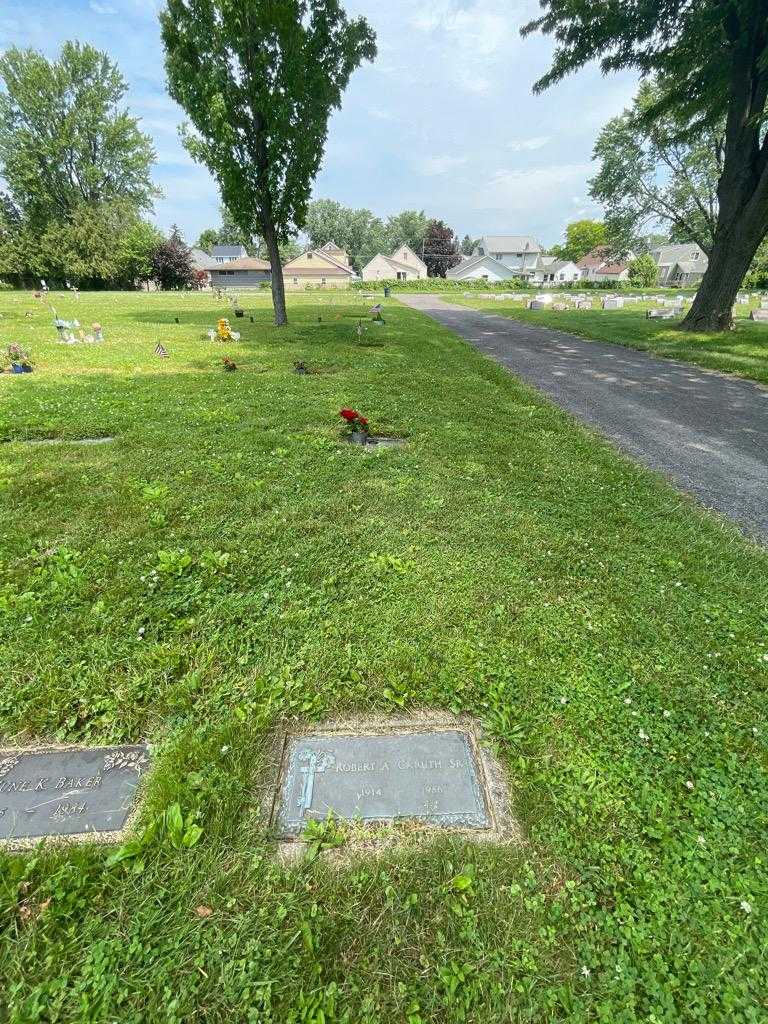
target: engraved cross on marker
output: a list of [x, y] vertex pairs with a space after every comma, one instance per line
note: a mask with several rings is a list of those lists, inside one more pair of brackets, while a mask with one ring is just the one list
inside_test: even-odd
[[298, 811], [303, 816], [311, 807], [313, 798], [314, 782], [315, 775], [323, 772], [334, 764], [335, 758], [333, 754], [329, 752], [316, 753], [312, 751], [302, 756], [306, 763], [302, 764], [299, 769], [303, 776], [302, 788], [298, 804]]

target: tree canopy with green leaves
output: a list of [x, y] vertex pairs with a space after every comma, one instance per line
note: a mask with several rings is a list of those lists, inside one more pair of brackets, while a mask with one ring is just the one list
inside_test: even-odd
[[331, 240], [349, 252], [354, 267], [359, 272], [379, 252], [389, 254], [404, 244], [408, 245], [418, 254], [422, 250], [429, 220], [423, 211], [407, 210], [391, 216], [385, 222], [369, 210], [350, 208], [330, 199], [320, 199], [309, 203], [306, 230], [311, 246], [319, 248]]
[[629, 261], [629, 279], [632, 285], [639, 288], [649, 288], [654, 286], [658, 283], [659, 270], [658, 266], [652, 257], [649, 253], [643, 253]]
[[271, 265], [272, 290], [276, 324], [287, 323], [279, 245], [304, 226], [313, 181], [322, 160], [331, 111], [341, 106], [341, 97], [355, 68], [376, 56], [375, 35], [364, 18], [349, 20], [337, 0], [282, 0], [277, 4], [260, 0], [169, 0], [160, 16], [170, 94], [186, 111], [194, 127], [184, 132], [185, 145], [193, 158], [207, 166], [218, 182], [224, 204], [244, 234], [254, 233], [254, 226], [263, 238]]
[[547, 88], [597, 58], [604, 73], [630, 68], [655, 76], [659, 97], [643, 115], [648, 124], [670, 115], [681, 125], [681, 137], [691, 140], [703, 132], [713, 132], [724, 124], [722, 163], [717, 189], [718, 209], [708, 268], [681, 328], [698, 331], [728, 330], [732, 325], [732, 309], [735, 296], [759, 246], [768, 231], [768, 143], [765, 126], [768, 91], [768, 4], [763, 0], [699, 0], [694, 4], [679, 0], [608, 0], [597, 5], [589, 0], [540, 0], [543, 14], [524, 27], [523, 35], [539, 30], [558, 40], [550, 69], [535, 85], [537, 92]]
[[569, 260], [576, 263], [595, 248], [605, 245], [607, 240], [606, 226], [601, 222], [589, 219], [582, 219], [568, 224], [565, 231], [566, 241], [564, 245], [556, 245], [551, 248], [552, 254], [563, 260]]
[[590, 183], [590, 195], [604, 206], [610, 235], [624, 251], [637, 248], [637, 240], [650, 225], [661, 223], [668, 227], [673, 241], [696, 242], [707, 254], [712, 251], [717, 223], [718, 207], [717, 187], [723, 166], [723, 126], [705, 127], [693, 137], [685, 138], [686, 124], [672, 111], [649, 120], [645, 115], [660, 99], [659, 90], [650, 82], [644, 82], [631, 108], [609, 121], [600, 133], [593, 155], [600, 163], [600, 170]]
[[80, 206], [121, 200], [139, 210], [149, 208], [157, 192], [150, 178], [155, 155], [150, 138], [139, 130], [138, 121], [120, 106], [128, 87], [119, 71], [106, 54], [87, 44], [65, 41], [58, 59], [52, 61], [33, 50], [8, 49], [0, 58], [0, 76], [5, 88], [0, 94], [0, 171], [11, 197], [25, 222], [35, 229], [44, 230], [51, 221], [64, 221]]

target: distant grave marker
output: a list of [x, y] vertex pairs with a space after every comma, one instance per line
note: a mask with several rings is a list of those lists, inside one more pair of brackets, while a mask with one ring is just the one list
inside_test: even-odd
[[331, 812], [337, 819], [367, 823], [415, 820], [434, 827], [488, 829], [493, 826], [483, 774], [470, 734], [459, 729], [402, 731], [376, 734], [343, 734], [321, 733], [287, 737], [274, 822], [283, 838], [299, 838], [308, 821], [325, 819]]
[[87, 748], [82, 747], [25, 749], [0, 751], [0, 843], [14, 844], [45, 837], [84, 837], [96, 833], [116, 833], [123, 829], [134, 805], [140, 778], [149, 766], [149, 752], [145, 744], [113, 747]]

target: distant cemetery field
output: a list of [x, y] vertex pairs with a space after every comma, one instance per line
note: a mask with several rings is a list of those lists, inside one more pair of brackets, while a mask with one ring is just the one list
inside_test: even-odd
[[[450, 301], [532, 323], [567, 331], [584, 337], [651, 352], [660, 356], [697, 364], [706, 368], [734, 374], [768, 384], [768, 323], [750, 320], [752, 310], [761, 317], [761, 299], [753, 297], [735, 307], [735, 330], [727, 333], [695, 334], [673, 330], [673, 323], [681, 317], [675, 313], [668, 319], [646, 317], [649, 310], [671, 313], [675, 295], [684, 295], [689, 305], [693, 293], [689, 291], [655, 290], [614, 293], [624, 300], [624, 307], [619, 309], [602, 309], [606, 294], [593, 291], [585, 294], [592, 308], [576, 309], [573, 289], [563, 293], [551, 292], [555, 304], [569, 305], [567, 309], [528, 309], [527, 304], [537, 293], [516, 300], [458, 295], [449, 297]], [[639, 295], [639, 301], [630, 304], [627, 295]], [[664, 306], [653, 299], [651, 295], [663, 295]]]
[[[68, 780], [57, 753], [38, 758], [53, 790], [88, 792], [107, 770], [124, 772], [101, 789], [99, 810], [148, 763], [136, 816], [115, 841], [0, 853], [0, 1018], [12, 1021], [162, 1021], [433, 1024], [648, 1020], [729, 1024], [765, 1019], [768, 984], [765, 866], [768, 637], [765, 631], [767, 554], [564, 414], [435, 322], [388, 299], [374, 323], [370, 300], [355, 294], [289, 296], [289, 327], [275, 329], [268, 295], [240, 295], [244, 316], [210, 293], [1, 294], [0, 329], [6, 366], [0, 377], [0, 750], [47, 744], [96, 748]], [[379, 830], [376, 848], [358, 826], [312, 818], [292, 861], [279, 858], [268, 794], [283, 733], [356, 715], [406, 719], [439, 712], [468, 717], [508, 784], [517, 831], [478, 843], [466, 832], [404, 824]], [[496, 311], [562, 325], [665, 340], [669, 324], [646, 323], [640, 310], [529, 314], [490, 302]], [[323, 739], [291, 742], [306, 754], [285, 834], [301, 829], [302, 813], [333, 786]], [[435, 771], [430, 814], [451, 810], [438, 773], [464, 763], [460, 735], [423, 751], [420, 766]], [[0, 754], [0, 814], [27, 813], [25, 784], [15, 788], [15, 757]], [[342, 410], [375, 433], [408, 441], [371, 450], [345, 442]], [[411, 770], [409, 736], [379, 743], [398, 771]], [[483, 805], [467, 770], [460, 810], [483, 820]], [[377, 799], [383, 767], [367, 789], [346, 778], [346, 800]], [[90, 796], [54, 805], [71, 832]], [[762, 325], [742, 325], [725, 343], [764, 338]], [[368, 772], [369, 743], [349, 772]]]

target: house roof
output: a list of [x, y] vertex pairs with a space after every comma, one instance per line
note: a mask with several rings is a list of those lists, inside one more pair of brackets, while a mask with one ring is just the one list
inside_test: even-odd
[[[352, 277], [356, 276], [353, 268], [338, 261], [327, 251], [310, 249], [305, 251], [287, 262], [284, 266], [284, 270], [289, 272], [293, 276], [333, 276], [337, 277], [346, 276]], [[294, 267], [293, 264], [308, 254], [319, 256], [320, 260], [317, 267]]]
[[686, 274], [695, 273], [699, 273], [703, 274], [707, 268], [707, 262], [706, 257], [703, 261], [701, 258], [697, 260], [684, 260], [678, 261], [676, 265], [679, 267], [681, 272]]
[[231, 257], [238, 258], [245, 257], [248, 253], [243, 245], [216, 245], [212, 247], [210, 255], [213, 257]]
[[490, 236], [482, 236], [480, 244], [488, 254], [495, 252], [509, 253], [526, 252], [543, 252], [543, 247], [533, 236], [519, 235], [494, 235]]
[[597, 247], [589, 252], [578, 261], [576, 265], [581, 269], [596, 269], [606, 263], [608, 249], [604, 247]]
[[191, 247], [190, 251], [190, 255], [193, 267], [199, 271], [207, 271], [215, 268], [219, 266], [208, 253], [198, 247]]
[[247, 257], [232, 260], [224, 264], [216, 264], [210, 269], [214, 272], [231, 271], [235, 270], [248, 271], [269, 271], [271, 268], [270, 263], [259, 259], [245, 256]]
[[[510, 279], [519, 275], [511, 268], [505, 264], [491, 256], [487, 255], [480, 255], [464, 260], [446, 272], [446, 277], [453, 277], [469, 270], [482, 263], [489, 264], [499, 272], [503, 272], [506, 277]], [[529, 268], [532, 273], [534, 268]]]
[[544, 264], [548, 273], [555, 273], [567, 267], [574, 267], [574, 269], [579, 269], [571, 260], [556, 260], [548, 264]]
[[683, 261], [695, 260], [698, 264], [703, 260], [705, 265], [708, 261], [706, 255], [697, 243], [691, 243], [660, 246], [651, 251], [651, 256], [659, 266], [668, 265]]
[[628, 263], [624, 262], [617, 262], [615, 263], [608, 263], [598, 268], [597, 272], [601, 275], [617, 276], [628, 270]]

